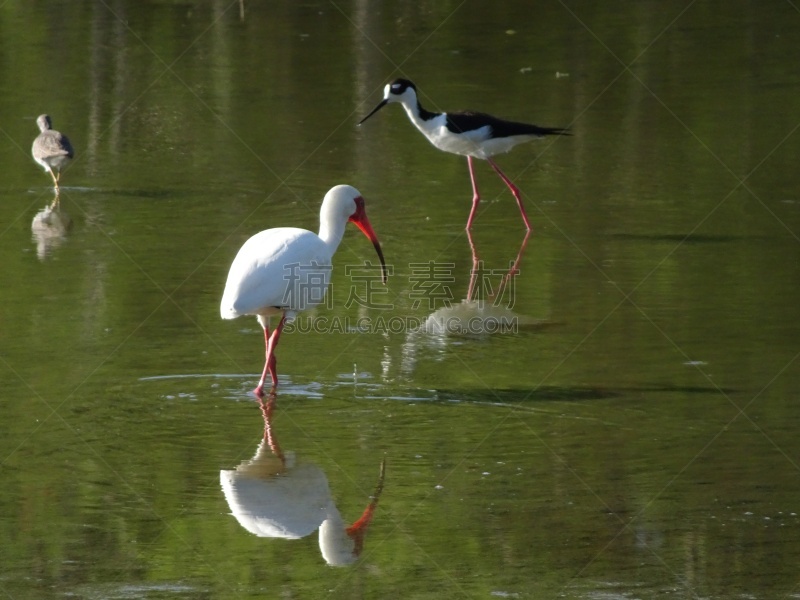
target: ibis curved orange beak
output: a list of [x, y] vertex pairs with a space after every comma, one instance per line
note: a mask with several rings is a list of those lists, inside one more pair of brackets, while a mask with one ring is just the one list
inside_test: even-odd
[[381, 264], [382, 272], [382, 282], [385, 286], [388, 276], [387, 269], [381, 247], [378, 239], [368, 219], [365, 211], [363, 198], [357, 198], [357, 210], [348, 220], [354, 223], [372, 243], [378, 255]]

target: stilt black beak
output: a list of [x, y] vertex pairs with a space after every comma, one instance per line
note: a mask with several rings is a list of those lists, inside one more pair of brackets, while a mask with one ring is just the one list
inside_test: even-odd
[[360, 125], [384, 106], [388, 103], [388, 99], [383, 99], [373, 110], [358, 123], [358, 125]]

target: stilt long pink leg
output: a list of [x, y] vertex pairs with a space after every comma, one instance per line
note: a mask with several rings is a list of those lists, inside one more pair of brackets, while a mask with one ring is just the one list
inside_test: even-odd
[[523, 220], [528, 230], [532, 229], [525, 211], [519, 189], [511, 181], [501, 170], [491, 158], [487, 158], [487, 160], [492, 167], [505, 183], [513, 194], [517, 202]]
[[471, 156], [467, 156], [469, 172], [470, 174], [473, 191], [473, 202], [466, 226], [467, 230], [471, 229], [472, 225], [480, 199], [480, 198], [474, 172], [473, 158]]

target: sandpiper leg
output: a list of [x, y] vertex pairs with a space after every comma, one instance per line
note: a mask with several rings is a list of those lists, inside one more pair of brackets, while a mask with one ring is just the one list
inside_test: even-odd
[[56, 175], [51, 168], [48, 171], [54, 183], [55, 189], [59, 191], [59, 179]]

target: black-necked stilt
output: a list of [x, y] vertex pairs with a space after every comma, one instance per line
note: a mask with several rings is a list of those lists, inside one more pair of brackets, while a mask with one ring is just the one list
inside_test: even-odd
[[519, 190], [490, 157], [506, 152], [518, 144], [548, 135], [571, 135], [566, 128], [551, 128], [503, 120], [487, 114], [472, 111], [439, 113], [427, 111], [420, 104], [414, 83], [406, 79], [397, 79], [385, 86], [383, 100], [365, 117], [360, 121], [360, 125], [388, 103], [398, 102], [402, 104], [411, 121], [435, 147], [446, 152], [467, 156], [473, 191], [473, 203], [466, 227], [471, 228], [480, 198], [474, 172], [473, 157], [486, 160], [510, 189], [518, 204], [525, 225], [530, 231], [531, 227], [525, 212]]
[[[232, 319], [242, 315], [255, 315], [265, 331], [266, 359], [260, 382], [253, 392], [262, 398], [266, 375], [270, 374], [274, 389], [278, 383], [276, 369], [275, 349], [285, 322], [293, 320], [300, 311], [319, 305], [322, 301], [331, 278], [331, 259], [342, 239], [346, 224], [352, 221], [370, 239], [376, 250], [382, 266], [384, 283], [386, 283], [386, 266], [379, 242], [366, 215], [364, 201], [357, 189], [347, 185], [339, 185], [331, 189], [325, 196], [320, 211], [320, 230], [318, 235], [304, 229], [284, 227], [265, 230], [249, 238], [241, 248], [231, 265], [220, 306], [222, 319]], [[278, 325], [270, 336], [269, 327], [270, 316], [282, 314]]]
[[73, 148], [68, 138], [60, 132], [53, 130], [51, 120], [48, 115], [44, 114], [37, 117], [37, 124], [40, 130], [40, 134], [34, 140], [31, 151], [34, 160], [42, 166], [52, 177], [57, 192], [59, 189], [60, 172], [74, 156]]

